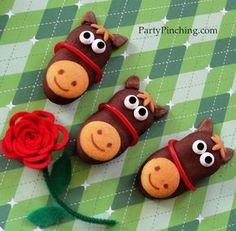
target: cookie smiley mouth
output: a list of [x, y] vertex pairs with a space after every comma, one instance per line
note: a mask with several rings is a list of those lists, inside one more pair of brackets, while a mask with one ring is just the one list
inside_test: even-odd
[[91, 134], [91, 139], [92, 143], [94, 146], [96, 148], [100, 151], [105, 152], [105, 150], [99, 147], [96, 143], [94, 139], [93, 134]]
[[149, 174], [149, 182], [151, 186], [157, 190], [161, 189], [160, 188], [155, 186], [152, 182], [151, 178], [151, 174]]
[[70, 89], [66, 89], [60, 86], [60, 85], [57, 81], [56, 77], [55, 75], [54, 80], [55, 83], [58, 87], [59, 88], [63, 91], [68, 92], [69, 90]]

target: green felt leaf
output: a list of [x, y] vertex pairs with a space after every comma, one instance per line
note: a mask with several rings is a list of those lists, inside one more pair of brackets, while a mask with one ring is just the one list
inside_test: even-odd
[[53, 166], [50, 178], [50, 183], [51, 187], [55, 192], [59, 194], [64, 192], [68, 186], [70, 182], [71, 178], [71, 164], [70, 157], [66, 155], [64, 155], [55, 162]]
[[30, 221], [37, 226], [41, 227], [42, 228], [59, 223], [66, 215], [66, 214], [65, 210], [59, 207], [51, 206], [47, 206], [38, 209], [29, 214], [27, 218]]

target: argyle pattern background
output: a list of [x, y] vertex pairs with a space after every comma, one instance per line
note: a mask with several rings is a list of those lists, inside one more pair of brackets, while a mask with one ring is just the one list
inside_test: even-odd
[[[195, 130], [204, 118], [209, 117], [213, 119], [215, 133], [221, 135], [225, 141], [225, 145], [235, 149], [236, 143], [236, 0], [111, 0], [56, 0], [0, 0], [0, 133], [2, 138], [8, 126], [8, 121], [12, 114], [22, 110], [31, 111], [37, 109], [47, 110], [55, 114], [57, 122], [67, 127], [71, 135], [69, 144], [64, 150], [54, 154], [55, 160], [64, 152], [72, 155], [73, 174], [70, 186], [62, 198], [72, 209], [91, 216], [115, 219], [120, 223], [113, 227], [108, 227], [85, 223], [70, 217], [64, 220], [62, 224], [44, 229], [49, 231], [87, 230], [100, 231], [104, 230], [117, 231], [151, 230], [190, 231], [236, 231], [236, 157], [212, 176], [201, 181], [196, 192], [188, 192], [176, 198], [165, 200], [149, 200], [140, 193], [135, 184], [139, 167], [148, 156], [158, 149], [166, 145], [169, 138], [180, 139]], [[76, 137], [82, 123], [91, 114], [96, 111], [99, 103], [107, 100], [122, 87], [126, 79], [133, 74], [140, 76], [142, 89], [150, 92], [160, 105], [169, 105], [170, 109], [168, 116], [157, 122], [141, 136], [138, 144], [128, 150], [115, 160], [101, 165], [90, 165], [78, 159], [75, 150]], [[104, 69], [104, 76], [101, 82], [95, 85], [79, 99], [67, 106], [58, 106], [46, 99], [42, 89], [42, 80], [44, 71], [53, 54], [53, 47], [56, 42], [64, 40], [69, 32], [79, 24], [83, 15], [88, 10], [95, 11], [99, 24], [104, 24], [111, 32], [123, 34], [130, 39], [124, 47], [115, 51]], [[6, 159], [0, 152], [0, 231], [20, 231], [41, 230], [28, 222], [26, 216], [33, 210], [46, 205], [51, 205], [55, 203], [49, 194], [41, 173], [24, 167], [20, 163]], [[189, 34], [162, 34], [157, 36], [153, 34], [144, 35], [138, 33], [139, 26], [158, 27], [163, 25], [170, 27], [209, 28], [217, 28], [219, 33], [194, 36]]]

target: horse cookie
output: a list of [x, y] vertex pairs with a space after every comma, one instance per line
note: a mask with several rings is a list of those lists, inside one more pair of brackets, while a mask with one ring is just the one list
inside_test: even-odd
[[126, 82], [125, 89], [119, 91], [106, 103], [99, 104], [99, 110], [88, 118], [83, 125], [78, 135], [77, 144], [77, 150], [80, 157], [84, 160], [91, 163], [100, 163], [108, 161], [116, 157], [126, 150], [130, 146], [135, 145], [138, 141], [139, 136], [147, 130], [152, 125], [154, 121], [165, 115], [168, 111], [163, 107], [157, 106], [150, 95], [146, 92], [139, 91], [139, 78], [136, 76], [131, 76]]
[[189, 189], [193, 192], [196, 188], [196, 183], [203, 178], [211, 175], [219, 169], [221, 165], [229, 161], [233, 156], [233, 150], [229, 148], [225, 148], [222, 139], [218, 136], [213, 134], [213, 125], [212, 120], [206, 119], [201, 124], [197, 131], [187, 136], [180, 141], [174, 140], [169, 140], [168, 146], [161, 149], [150, 156], [142, 166], [139, 172], [138, 185], [142, 192], [147, 196], [153, 198], [167, 198], [176, 196]]
[[72, 31], [67, 38], [65, 42], [61, 42], [57, 43], [54, 49], [55, 54], [48, 65], [44, 80], [44, 91], [47, 97], [53, 102], [59, 104], [66, 104], [72, 102], [83, 94], [91, 85], [100, 81], [103, 75], [102, 68], [110, 58], [113, 48], [118, 48], [127, 42], [127, 38], [117, 34], [113, 34], [102, 26], [97, 24], [96, 18], [93, 12], [87, 12], [83, 18], [81, 25]]

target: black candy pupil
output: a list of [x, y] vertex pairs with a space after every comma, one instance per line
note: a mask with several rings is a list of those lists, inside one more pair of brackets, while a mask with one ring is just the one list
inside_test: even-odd
[[90, 38], [90, 33], [89, 32], [85, 32], [84, 35], [85, 40], [86, 39]]
[[102, 42], [98, 42], [97, 47], [100, 49], [104, 48], [104, 43]]
[[146, 110], [144, 108], [140, 108], [142, 109], [139, 109], [139, 113], [142, 117], [143, 116], [146, 114]]
[[136, 103], [136, 98], [134, 97], [130, 97], [129, 100], [130, 103], [132, 104]]
[[210, 164], [212, 161], [212, 157], [208, 156], [205, 158], [205, 162], [208, 164]]
[[204, 148], [204, 144], [203, 143], [199, 143], [197, 146], [197, 147], [199, 150], [203, 150]]

